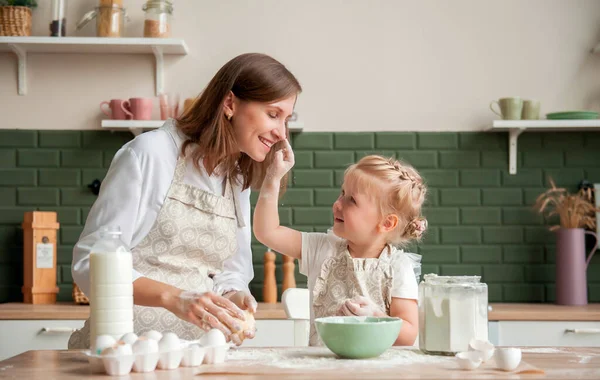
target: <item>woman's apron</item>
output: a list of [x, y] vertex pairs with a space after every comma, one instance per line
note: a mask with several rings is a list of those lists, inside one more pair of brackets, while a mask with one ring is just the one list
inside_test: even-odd
[[[320, 274], [316, 281], [313, 291], [313, 304], [314, 318], [318, 318], [338, 315], [339, 309], [346, 300], [359, 296], [368, 297], [377, 305], [389, 315], [391, 300], [391, 290], [393, 282], [393, 272], [389, 245], [379, 258], [352, 258], [345, 242], [337, 244], [337, 252], [323, 262]], [[309, 342], [310, 346], [322, 345], [313, 320], [310, 326]]]
[[[213, 290], [213, 276], [221, 272], [225, 261], [237, 253], [237, 229], [245, 224], [229, 177], [226, 181], [224, 196], [214, 194], [183, 182], [186, 169], [186, 161], [184, 157], [178, 157], [174, 177], [169, 189], [164, 203], [151, 230], [137, 246], [132, 249], [133, 267], [145, 277], [168, 284], [187, 291], [205, 292]], [[162, 307], [147, 307], [134, 305], [134, 332], [139, 335], [147, 331], [173, 332], [183, 339], [192, 340], [197, 339], [204, 333], [200, 328], [179, 318]], [[68, 345], [69, 349], [81, 349], [90, 347], [90, 326], [88, 318], [82, 329], [76, 331], [71, 335]]]

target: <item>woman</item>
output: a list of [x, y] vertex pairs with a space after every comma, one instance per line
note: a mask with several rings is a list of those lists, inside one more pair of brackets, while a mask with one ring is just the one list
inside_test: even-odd
[[[98, 198], [90, 210], [83, 232], [74, 248], [72, 267], [72, 277], [85, 294], [89, 294], [89, 256], [91, 247], [98, 240], [101, 228], [110, 225], [121, 226], [122, 239], [131, 249], [133, 257], [134, 329], [139, 334], [149, 330], [172, 331], [184, 339], [198, 339], [206, 329], [218, 328], [236, 344], [241, 344], [240, 338], [231, 332], [239, 330], [233, 317], [244, 319], [243, 309], [256, 311], [256, 302], [248, 290], [248, 284], [253, 277], [250, 219], [250, 187], [259, 188], [277, 143], [287, 138], [287, 120], [291, 115], [301, 87], [295, 77], [277, 60], [262, 54], [245, 54], [232, 59], [220, 69], [190, 109], [179, 120], [168, 120], [161, 129], [143, 134], [123, 146], [116, 154], [104, 180]], [[69, 341], [69, 348], [85, 348], [89, 346], [89, 319], [82, 329], [74, 332]], [[255, 331], [245, 331], [245, 337], [252, 338]]]

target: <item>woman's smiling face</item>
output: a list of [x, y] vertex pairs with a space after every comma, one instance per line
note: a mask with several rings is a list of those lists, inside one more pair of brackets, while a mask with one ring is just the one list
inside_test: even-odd
[[242, 101], [236, 98], [233, 98], [231, 123], [233, 127], [235, 137], [239, 148], [241, 152], [246, 153], [249, 157], [258, 162], [264, 161], [272, 146], [276, 143], [286, 138], [286, 133], [285, 129], [287, 120], [292, 114], [296, 100], [297, 95], [293, 95], [287, 98], [270, 103], [252, 102]]

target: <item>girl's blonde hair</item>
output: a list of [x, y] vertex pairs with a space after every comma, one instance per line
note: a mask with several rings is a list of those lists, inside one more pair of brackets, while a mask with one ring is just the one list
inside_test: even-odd
[[387, 158], [377, 155], [368, 155], [352, 165], [345, 171], [344, 180], [344, 185], [368, 196], [378, 204], [382, 217], [389, 214], [394, 214], [399, 218], [398, 225], [390, 234], [389, 243], [401, 246], [413, 240], [420, 240], [427, 227], [427, 221], [421, 214], [422, 206], [427, 192], [427, 188], [421, 176], [412, 166], [392, 158]]

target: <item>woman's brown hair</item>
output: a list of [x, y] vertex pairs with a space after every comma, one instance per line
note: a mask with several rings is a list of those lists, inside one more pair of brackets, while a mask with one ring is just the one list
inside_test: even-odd
[[[182, 154], [186, 154], [186, 148], [194, 144], [190, 154], [198, 170], [201, 159], [209, 176], [217, 169], [232, 179], [237, 179], [241, 174], [243, 190], [249, 187], [259, 188], [263, 181], [267, 167], [272, 160], [276, 151], [281, 147], [282, 142], [275, 144], [263, 162], [256, 162], [244, 153], [240, 153], [237, 147], [233, 129], [223, 112], [223, 104], [227, 95], [231, 92], [241, 101], [269, 103], [284, 99], [302, 92], [300, 84], [284, 65], [267, 55], [256, 53], [248, 53], [237, 56], [225, 64], [216, 74], [192, 105], [177, 121], [177, 126], [188, 138], [182, 146]], [[287, 174], [281, 181], [281, 195], [286, 190]], [[286, 137], [289, 137], [289, 131], [286, 124]]]

